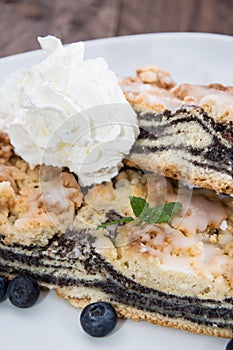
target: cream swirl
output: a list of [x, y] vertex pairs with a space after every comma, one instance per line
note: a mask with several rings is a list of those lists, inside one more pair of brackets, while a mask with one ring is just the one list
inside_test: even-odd
[[128, 154], [138, 134], [138, 125], [136, 115], [119, 86], [117, 77], [103, 58], [99, 58], [84, 60], [84, 43], [81, 42], [63, 46], [60, 40], [52, 36], [38, 39], [47, 56], [40, 64], [35, 65], [28, 69], [19, 70], [6, 79], [0, 89], [0, 128], [8, 133], [16, 152], [33, 167], [40, 164], [62, 167], [67, 167], [78, 175], [80, 183], [85, 186], [109, 180], [117, 174], [123, 158]]

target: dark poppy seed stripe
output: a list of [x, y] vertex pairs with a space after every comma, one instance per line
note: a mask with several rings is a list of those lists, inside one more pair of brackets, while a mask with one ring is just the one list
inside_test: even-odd
[[[205, 326], [210, 326], [233, 329], [233, 300], [230, 298], [220, 301], [208, 299], [200, 299], [196, 297], [188, 296], [180, 296], [159, 291], [150, 287], [146, 287], [118, 271], [97, 252], [93, 246], [93, 238], [87, 230], [76, 232], [69, 232], [64, 237], [56, 239], [47, 246], [44, 251], [41, 247], [35, 248], [34, 252], [25, 246], [17, 245], [17, 254], [13, 246], [6, 248], [2, 243], [0, 246], [0, 271], [9, 275], [14, 275], [20, 273], [30, 273], [39, 283], [60, 287], [66, 287], [70, 286], [85, 287], [96, 289], [105, 293], [109, 300], [166, 317], [174, 318], [178, 318], [199, 324]], [[75, 277], [74, 271], [77, 267], [76, 260], [84, 266], [86, 272], [84, 276], [79, 276]], [[71, 248], [78, 245], [83, 259], [78, 258], [74, 259]], [[72, 271], [67, 268], [65, 261], [70, 261]], [[52, 251], [55, 245], [57, 250], [51, 256], [49, 252]], [[102, 272], [100, 280], [98, 277], [98, 271]]]
[[[201, 168], [210, 169], [229, 175], [233, 178], [233, 122], [222, 123], [214, 121], [214, 119], [206, 114], [200, 107], [194, 107], [189, 110], [183, 108], [172, 114], [171, 113], [157, 114], [150, 112], [137, 111], [140, 128], [140, 134], [131, 152], [131, 160], [135, 154], [146, 154], [163, 152], [169, 150], [177, 151], [176, 154], [178, 160], [180, 156], [185, 161]], [[197, 144], [190, 147], [189, 132], [191, 137], [193, 130], [189, 130], [189, 124], [191, 129], [191, 123], [197, 125], [197, 129], [202, 131], [200, 135], [197, 135]], [[200, 147], [203, 137], [210, 141], [208, 145], [204, 143]], [[186, 123], [185, 135], [182, 134], [182, 129]], [[173, 141], [177, 135], [176, 144]]]

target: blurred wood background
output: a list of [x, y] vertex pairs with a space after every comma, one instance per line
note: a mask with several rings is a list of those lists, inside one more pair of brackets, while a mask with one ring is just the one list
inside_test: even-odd
[[0, 0], [0, 57], [38, 48], [36, 37], [52, 34], [61, 38], [64, 43], [83, 40], [140, 33], [190, 31], [219, 33], [233, 35], [233, 23], [232, 19], [233, 9], [233, 0], [227, 0]]

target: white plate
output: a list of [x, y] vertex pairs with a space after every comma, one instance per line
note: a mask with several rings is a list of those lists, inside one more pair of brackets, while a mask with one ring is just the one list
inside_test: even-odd
[[[128, 320], [119, 322], [117, 327], [113, 334], [101, 339], [90, 338], [82, 331], [79, 324], [79, 311], [56, 297], [52, 293], [42, 294], [39, 302], [32, 308], [23, 310], [15, 308], [7, 301], [2, 302], [0, 306], [0, 348], [6, 350], [37, 350], [41, 349], [72, 350], [82, 349], [89, 350], [136, 350], [150, 348], [168, 350], [224, 350], [227, 343], [226, 339], [191, 334], [186, 332], [160, 327], [142, 322], [138, 323]], [[162, 33], [103, 39], [87, 42], [86, 58], [103, 56], [118, 75], [126, 75], [133, 74], [135, 69], [143, 65], [157, 65], [170, 71], [178, 82], [189, 82], [198, 83], [219, 82], [225, 84], [233, 85], [233, 37], [211, 34], [189, 33]], [[42, 60], [42, 53], [40, 50], [0, 59], [0, 83], [9, 74], [19, 68], [30, 66]]]

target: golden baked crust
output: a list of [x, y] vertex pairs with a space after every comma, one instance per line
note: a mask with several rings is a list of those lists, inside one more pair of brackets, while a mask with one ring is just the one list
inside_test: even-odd
[[170, 73], [158, 67], [152, 66], [148, 66], [137, 69], [136, 73], [140, 81], [146, 84], [152, 84], [157, 86], [163, 89], [167, 89], [168, 90], [174, 87], [175, 83]]
[[134, 106], [140, 106], [140, 108], [148, 108], [157, 113], [169, 109], [173, 111], [184, 105], [194, 105], [202, 107], [208, 114], [212, 116], [215, 121], [228, 123], [233, 121], [233, 87], [224, 85], [217, 83], [213, 83], [205, 85], [197, 85], [185, 83], [181, 84], [176, 84], [173, 79], [170, 73], [167, 72], [160, 68], [152, 66], [148, 66], [137, 69], [135, 77], [127, 77], [120, 80], [120, 84], [129, 102]]
[[18, 243], [26, 245], [36, 244], [39, 245], [46, 245], [49, 239], [56, 234], [60, 234], [72, 227], [73, 222], [76, 210], [82, 205], [82, 194], [79, 185], [74, 177], [71, 173], [54, 168], [42, 166], [30, 169], [28, 164], [15, 154], [7, 135], [0, 133], [0, 151], [1, 155], [0, 176], [0, 235], [3, 235], [5, 244]]
[[[201, 325], [185, 320], [177, 318], [172, 318], [166, 317], [156, 313], [147, 312], [137, 309], [133, 307], [120, 304], [109, 300], [107, 296], [101, 295], [98, 300], [108, 300], [113, 305], [117, 312], [118, 316], [123, 318], [132, 319], [135, 321], [144, 321], [161, 326], [174, 328], [190, 332], [212, 336], [227, 338], [233, 338], [233, 332], [228, 328], [218, 328]], [[83, 308], [91, 302], [96, 301], [90, 297], [92, 296], [80, 298], [69, 297], [69, 292], [61, 288], [56, 290], [56, 294], [60, 297], [69, 301], [70, 304], [78, 308]], [[89, 292], [90, 296], [92, 294]]]

